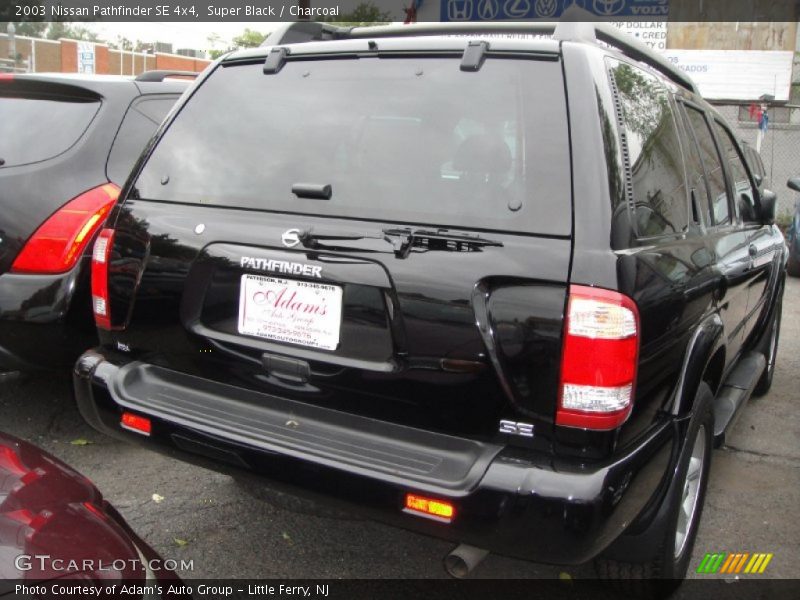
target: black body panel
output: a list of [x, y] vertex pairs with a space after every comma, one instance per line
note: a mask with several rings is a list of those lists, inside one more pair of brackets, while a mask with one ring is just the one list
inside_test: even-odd
[[[553, 416], [563, 307], [567, 290], [563, 283], [568, 267], [570, 241], [494, 233], [491, 237], [504, 245], [476, 252], [430, 251], [399, 258], [382, 238], [338, 242], [335, 250], [287, 249], [279, 245], [285, 230], [321, 226], [336, 232], [333, 221], [239, 210], [128, 200], [116, 222], [117, 252], [110, 266], [111, 309], [115, 340], [129, 349], [132, 356], [178, 370], [326, 406], [444, 432], [468, 434], [483, 439], [495, 439], [499, 419], [526, 420], [535, 424], [537, 436], [520, 442], [546, 448]], [[244, 273], [271, 274], [241, 265], [243, 257], [259, 261], [282, 260], [320, 268], [320, 282], [342, 285], [345, 290], [341, 345], [332, 352], [238, 334], [239, 280]], [[300, 386], [266, 373], [262, 359], [264, 353], [301, 359], [310, 363], [311, 378]], [[375, 230], [374, 223], [349, 221], [339, 226], [343, 232]], [[541, 256], [541, 266], [531, 269], [531, 257]]]

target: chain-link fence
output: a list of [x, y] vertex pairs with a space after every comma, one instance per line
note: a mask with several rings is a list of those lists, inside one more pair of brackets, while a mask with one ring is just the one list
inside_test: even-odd
[[[769, 128], [762, 138], [760, 153], [765, 167], [768, 187], [777, 193], [779, 199], [778, 208], [778, 215], [786, 218], [794, 209], [798, 196], [795, 192], [785, 186], [789, 177], [800, 176], [800, 108], [782, 107], [770, 107], [768, 111], [769, 119]], [[758, 124], [755, 116], [751, 116], [748, 105], [734, 106], [727, 105], [716, 107], [726, 118], [738, 136], [756, 148], [758, 133]]]

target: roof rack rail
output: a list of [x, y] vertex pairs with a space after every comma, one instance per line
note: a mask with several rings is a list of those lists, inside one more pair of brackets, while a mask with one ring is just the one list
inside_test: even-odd
[[135, 77], [135, 81], [142, 82], [161, 82], [168, 77], [191, 77], [196, 78], [200, 73], [190, 71], [168, 70], [152, 70], [150, 71], [146, 71]]
[[266, 39], [262, 46], [340, 39], [370, 39], [392, 37], [477, 34], [517, 34], [550, 35], [560, 41], [578, 41], [595, 43], [599, 40], [632, 59], [643, 63], [660, 72], [677, 84], [697, 94], [698, 88], [689, 76], [644, 44], [622, 32], [611, 24], [594, 20], [594, 15], [582, 9], [572, 7], [563, 13], [561, 21], [555, 22], [536, 21], [522, 22], [468, 22], [452, 23], [430, 22], [407, 25], [395, 25], [356, 27], [339, 27], [325, 23], [311, 22], [288, 23], [274, 30]]
[[607, 23], [594, 23], [595, 33], [597, 39], [615, 48], [627, 57], [643, 63], [660, 72], [674, 82], [692, 92], [699, 94], [699, 90], [691, 77], [647, 46], [634, 38], [623, 33], [615, 27]]

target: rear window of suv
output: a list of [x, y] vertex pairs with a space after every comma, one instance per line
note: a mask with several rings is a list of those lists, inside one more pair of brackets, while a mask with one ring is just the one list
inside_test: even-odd
[[100, 101], [44, 96], [0, 96], [0, 157], [5, 167], [17, 166], [39, 162], [52, 158], [66, 151], [80, 139], [100, 107]]
[[[570, 183], [567, 121], [561, 68], [556, 60], [487, 59], [478, 73], [460, 71], [458, 58], [369, 58], [333, 60], [289, 61], [278, 74], [264, 75], [261, 64], [220, 66], [182, 109], [154, 151], [135, 184], [134, 196], [143, 199], [394, 222], [566, 235], [570, 233]], [[331, 200], [300, 198], [291, 193], [294, 184], [332, 185]]]

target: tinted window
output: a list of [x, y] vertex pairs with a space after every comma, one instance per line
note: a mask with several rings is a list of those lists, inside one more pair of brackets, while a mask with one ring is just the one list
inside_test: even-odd
[[648, 237], [685, 231], [688, 225], [688, 205], [682, 154], [676, 122], [666, 91], [658, 79], [643, 71], [624, 63], [616, 63], [612, 70], [623, 114], [623, 124], [627, 143], [632, 179], [637, 229], [639, 236]]
[[741, 147], [743, 151], [744, 157], [750, 167], [752, 173], [764, 179], [766, 172], [760, 154], [752, 147], [743, 143]]
[[746, 167], [738, 151], [736, 143], [728, 131], [714, 119], [713, 125], [724, 154], [727, 159], [731, 175], [733, 179], [732, 184], [737, 212], [746, 221], [757, 221], [757, 213], [755, 202], [755, 196]]
[[174, 104], [178, 96], [172, 96], [147, 97], [136, 100], [128, 110], [116, 137], [109, 156], [107, 168], [107, 173], [110, 180], [119, 185], [124, 184], [133, 166], [147, 143], [170, 109]]
[[[693, 220], [698, 223], [711, 224], [710, 197], [705, 174], [699, 151], [697, 140], [691, 127], [684, 127], [685, 134], [683, 147], [686, 159], [687, 176], [693, 213]], [[679, 103], [678, 115], [683, 109]]]
[[709, 188], [711, 211], [715, 225], [727, 224], [731, 222], [724, 171], [709, 127], [703, 113], [691, 107], [686, 106], [686, 113], [697, 143], [705, 171]]
[[[568, 234], [570, 230], [570, 187], [568, 141], [560, 65], [555, 61], [488, 59], [478, 73], [463, 72], [454, 58], [396, 58], [288, 62], [278, 74], [264, 76], [261, 64], [220, 67], [182, 109], [155, 150], [135, 185], [139, 196], [148, 199], [446, 226], [461, 226]], [[297, 183], [331, 184], [334, 195], [327, 201], [294, 197], [292, 186]]]
[[4, 166], [15, 166], [38, 162], [57, 156], [71, 147], [82, 135], [92, 120], [100, 105], [99, 101], [86, 101], [48, 97], [8, 97], [0, 96], [0, 157], [4, 162]]
[[762, 178], [766, 178], [766, 170], [762, 159], [760, 155], [756, 150], [751, 148], [751, 150], [753, 157], [753, 162], [755, 166], [756, 171]]

